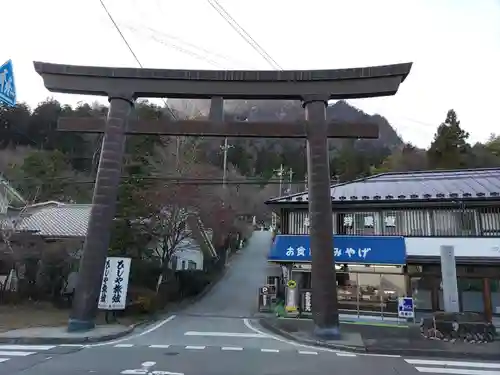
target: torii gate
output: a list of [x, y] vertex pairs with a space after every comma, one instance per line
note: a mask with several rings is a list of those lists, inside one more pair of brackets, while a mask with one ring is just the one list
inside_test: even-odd
[[[151, 134], [229, 137], [307, 138], [307, 156], [309, 195], [310, 241], [312, 253], [312, 285], [315, 298], [313, 315], [316, 335], [336, 338], [339, 334], [339, 325], [333, 253], [333, 232], [327, 138], [378, 138], [378, 127], [373, 124], [326, 123], [326, 108], [328, 100], [375, 97], [394, 95], [410, 71], [412, 63], [336, 70], [292, 71], [228, 71], [147, 69], [77, 66], [34, 62], [35, 70], [42, 76], [46, 88], [53, 92], [107, 96], [110, 104], [107, 119], [81, 118], [61, 119], [58, 128], [64, 131], [105, 133], [94, 192], [91, 213], [80, 268], [73, 309], [68, 324], [68, 331], [82, 331], [94, 328], [98, 297], [110, 236], [110, 229], [115, 212], [126, 134]], [[282, 99], [302, 101], [305, 111], [305, 121], [294, 123], [266, 122], [223, 122], [223, 99]], [[210, 121], [131, 120], [129, 116], [138, 97], [212, 99]]]

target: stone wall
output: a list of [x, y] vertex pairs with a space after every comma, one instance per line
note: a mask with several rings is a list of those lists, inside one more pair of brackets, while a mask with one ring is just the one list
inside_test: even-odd
[[423, 337], [430, 339], [448, 341], [461, 341], [471, 343], [485, 343], [495, 341], [497, 335], [495, 327], [491, 322], [486, 321], [482, 315], [474, 313], [435, 313], [433, 316], [422, 318], [420, 325], [420, 331]]

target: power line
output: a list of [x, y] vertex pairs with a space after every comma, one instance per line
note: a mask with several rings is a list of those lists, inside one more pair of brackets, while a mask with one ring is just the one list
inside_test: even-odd
[[[195, 44], [189, 42], [179, 37], [158, 30], [148, 26], [139, 25], [138, 27], [145, 29], [151, 34], [155, 35], [160, 35], [162, 38], [157, 39], [157, 38], [149, 36], [152, 40], [170, 47], [177, 46], [170, 41], [166, 42], [165, 39], [174, 41], [186, 47], [178, 47], [184, 50], [179, 50], [180, 52], [185, 53], [186, 49], [188, 54], [192, 54], [192, 51], [187, 50], [188, 47], [197, 51], [196, 54], [202, 58], [202, 54], [205, 54], [211, 56], [220, 60], [224, 60], [230, 63], [240, 65], [246, 64], [245, 63], [236, 59], [218, 52], [214, 51], [208, 49]], [[124, 27], [136, 32], [141, 33], [137, 28], [130, 25], [125, 25]], [[208, 63], [209, 62], [215, 61], [211, 59], [209, 60], [207, 59]]]
[[[129, 175], [119, 177], [123, 180], [131, 179], [149, 181], [156, 181], [170, 183], [178, 185], [220, 185], [220, 178], [196, 178], [174, 177], [159, 177], [151, 176]], [[70, 185], [75, 184], [92, 184], [97, 181], [94, 179], [74, 179], [74, 177], [55, 177], [43, 179], [32, 177], [24, 177], [26, 178], [14, 179], [10, 179], [10, 183], [17, 182], [36, 182], [39, 186], [41, 182], [57, 182]], [[256, 185], [279, 184], [283, 182], [276, 179], [265, 180], [253, 179], [255, 180], [248, 179], [243, 180], [227, 180], [226, 183], [230, 185]], [[303, 181], [294, 181], [294, 183], [303, 183]]]
[[283, 69], [266, 51], [259, 43], [255, 41], [247, 31], [233, 18], [217, 0], [206, 0], [209, 4], [240, 36], [242, 38], [262, 57], [272, 66], [276, 69], [283, 70]]
[[[141, 68], [143, 68], [143, 66], [139, 59], [133, 50], [131, 46], [125, 37], [120, 28], [107, 8], [103, 0], [99, 0], [100, 3], [102, 7], [106, 13], [117, 31], [129, 50], [140, 67]], [[166, 100], [164, 99], [163, 99], [165, 106], [167, 110], [173, 118], [173, 119], [177, 120], [177, 117], [173, 111], [168, 105]]]
[[[166, 46], [174, 49], [182, 53], [203, 61], [207, 62], [212, 65], [218, 68], [223, 68], [218, 62], [200, 54], [196, 52], [187, 49], [174, 43], [163, 40], [153, 35], [149, 35], [148, 38], [156, 42]], [[140, 33], [140, 31], [132, 26], [124, 26], [127, 28], [137, 33]]]

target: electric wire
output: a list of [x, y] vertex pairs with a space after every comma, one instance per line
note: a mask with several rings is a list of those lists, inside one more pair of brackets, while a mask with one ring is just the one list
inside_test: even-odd
[[[119, 34], [122, 39], [130, 52], [140, 67], [140, 68], [144, 68], [141, 62], [123, 33], [106, 6], [103, 0], [99, 0], [100, 3], [102, 7], [108, 16], [114, 27]], [[169, 106], [166, 100], [164, 98], [163, 101], [165, 105], [165, 107], [174, 120], [177, 120], [177, 117], [174, 112]]]
[[243, 39], [265, 60], [274, 68], [278, 70], [284, 70], [267, 52], [232, 16], [229, 13], [217, 0], [207, 0], [208, 4], [230, 25], [233, 30], [237, 32], [239, 36]]

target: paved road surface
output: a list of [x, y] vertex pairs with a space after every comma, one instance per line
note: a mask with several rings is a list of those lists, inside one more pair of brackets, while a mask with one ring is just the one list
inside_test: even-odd
[[192, 375], [258, 375], [331, 374], [336, 373], [385, 375], [429, 373], [467, 375], [500, 375], [500, 363], [461, 362], [414, 359], [396, 357], [360, 355], [304, 346], [267, 334], [259, 329], [255, 318], [258, 287], [265, 282], [266, 270], [266, 255], [271, 239], [269, 232], [257, 232], [251, 239], [247, 248], [235, 256], [224, 279], [203, 299], [175, 316], [171, 316], [128, 337], [108, 343], [86, 346], [24, 346], [0, 345], [0, 375], [73, 375], [86, 374], [109, 375], [128, 374], [175, 375], [179, 374]]

